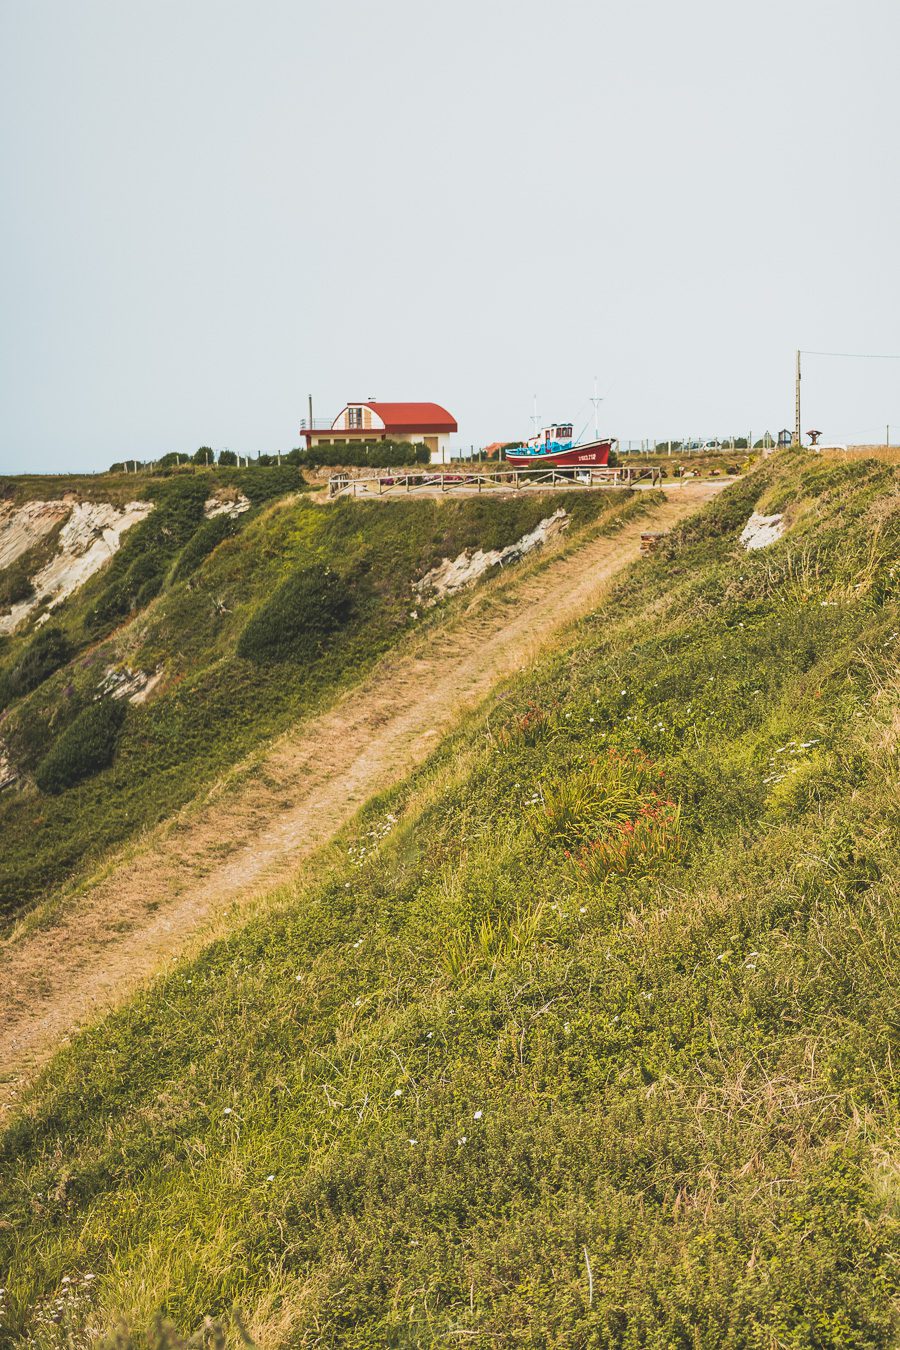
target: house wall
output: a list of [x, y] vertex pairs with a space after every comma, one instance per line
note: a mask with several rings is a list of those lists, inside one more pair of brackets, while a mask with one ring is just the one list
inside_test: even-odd
[[[362, 411], [363, 415], [362, 430], [384, 430], [384, 424], [382, 419], [368, 407], [363, 407]], [[332, 425], [332, 430], [349, 430], [349, 407], [346, 407], [338, 416]], [[359, 405], [349, 405], [355, 407]]]
[[450, 433], [441, 433], [434, 435], [428, 435], [423, 438], [431, 451], [430, 462], [434, 464], [439, 463], [447, 463], [450, 459]]

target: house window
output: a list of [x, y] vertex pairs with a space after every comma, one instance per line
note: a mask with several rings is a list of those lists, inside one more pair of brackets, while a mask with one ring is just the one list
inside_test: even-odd
[[362, 429], [363, 423], [363, 411], [361, 407], [351, 408], [348, 409], [348, 415], [347, 424], [349, 429]]

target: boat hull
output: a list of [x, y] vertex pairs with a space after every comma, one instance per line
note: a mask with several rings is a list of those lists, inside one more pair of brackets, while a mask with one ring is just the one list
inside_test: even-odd
[[507, 449], [505, 459], [512, 467], [520, 469], [537, 469], [545, 467], [602, 467], [607, 465], [612, 448], [616, 443], [614, 437], [599, 440], [544, 453], [526, 453]]

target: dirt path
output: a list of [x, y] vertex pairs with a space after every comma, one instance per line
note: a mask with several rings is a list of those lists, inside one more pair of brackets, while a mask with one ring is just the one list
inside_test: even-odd
[[637, 556], [641, 530], [670, 528], [725, 484], [691, 484], [670, 493], [665, 503], [609, 538], [597, 538], [526, 577], [500, 603], [460, 617], [436, 633], [422, 654], [390, 654], [360, 685], [340, 698], [334, 707], [283, 736], [266, 755], [258, 770], [159, 828], [138, 850], [128, 851], [49, 927], [24, 929], [0, 948], [0, 1095], [12, 1099], [23, 1082], [71, 1032], [124, 999], [166, 959], [178, 955], [190, 937], [238, 898], [262, 891], [290, 877], [302, 860], [329, 840], [371, 795], [399, 782], [500, 681], [528, 663], [562, 629], [594, 608], [610, 580]]

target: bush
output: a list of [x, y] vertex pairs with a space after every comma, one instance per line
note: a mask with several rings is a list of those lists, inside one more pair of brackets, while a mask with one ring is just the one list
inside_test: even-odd
[[86, 624], [89, 633], [95, 635], [115, 621], [144, 606], [159, 592], [171, 562], [192, 536], [203, 518], [203, 508], [207, 493], [205, 476], [178, 478], [153, 485], [148, 494], [156, 504], [152, 513], [129, 531], [106, 571], [106, 584], [87, 616]]
[[30, 579], [27, 563], [23, 563], [22, 557], [9, 567], [0, 573], [0, 611], [11, 609], [14, 605], [30, 598], [34, 593], [34, 588]]
[[219, 465], [223, 467], [233, 467], [237, 465], [237, 453], [226, 449], [222, 451], [219, 456]]
[[74, 646], [66, 634], [58, 627], [48, 626], [40, 630], [28, 646], [18, 661], [0, 680], [0, 707], [36, 688], [54, 672], [69, 661], [74, 653]]
[[215, 451], [210, 446], [202, 446], [196, 451], [192, 457], [192, 463], [196, 465], [214, 465], [216, 461]]
[[315, 660], [323, 651], [328, 637], [345, 625], [352, 611], [352, 598], [344, 580], [329, 570], [314, 566], [299, 569], [286, 579], [247, 624], [238, 641], [237, 654], [260, 665], [288, 661], [298, 662]]
[[381, 468], [400, 467], [430, 463], [430, 450], [424, 445], [386, 439], [382, 441], [352, 444], [320, 445], [306, 451], [291, 451], [291, 458], [296, 454], [296, 463], [309, 467], [364, 467]]
[[241, 470], [232, 480], [235, 486], [239, 488], [254, 506], [283, 495], [300, 490], [304, 485], [296, 468], [288, 465], [257, 466], [251, 469]]
[[240, 519], [230, 515], [222, 514], [205, 521], [196, 531], [183, 550], [173, 573], [173, 582], [182, 580], [191, 575], [221, 542], [235, 534], [239, 527]]
[[107, 699], [87, 706], [72, 722], [37, 768], [35, 780], [41, 792], [54, 795], [107, 767], [112, 762], [126, 713], [126, 706], [123, 702]]

